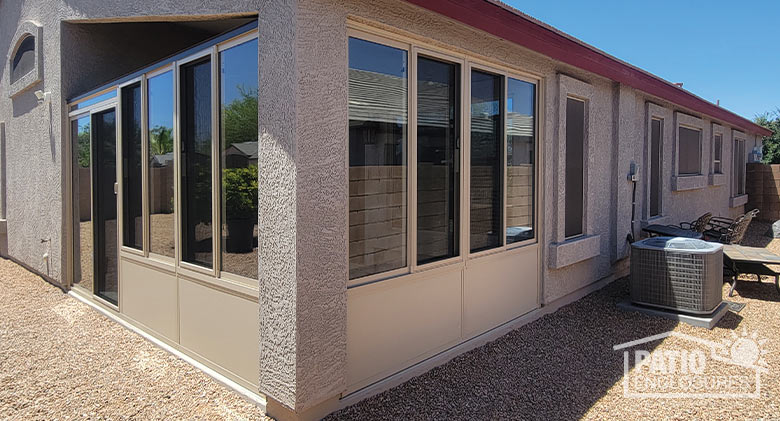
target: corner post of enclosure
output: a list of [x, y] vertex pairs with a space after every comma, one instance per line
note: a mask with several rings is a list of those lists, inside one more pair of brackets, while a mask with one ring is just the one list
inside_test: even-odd
[[337, 409], [340, 395], [346, 388], [347, 214], [348, 181], [346, 165], [347, 99], [346, 25], [341, 32], [343, 37], [322, 36], [319, 25], [304, 20], [326, 18], [327, 11], [301, 11], [311, 5], [303, 1], [292, 1], [285, 7], [269, 7], [259, 18], [259, 169], [260, 391], [266, 395], [268, 414], [278, 419], [298, 419], [319, 418]]

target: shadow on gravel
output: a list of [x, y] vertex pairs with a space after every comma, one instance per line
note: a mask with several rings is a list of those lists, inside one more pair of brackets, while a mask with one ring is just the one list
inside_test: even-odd
[[678, 322], [621, 311], [615, 307], [617, 303], [628, 295], [627, 279], [622, 279], [554, 313], [522, 327], [494, 341], [460, 356], [447, 363], [394, 388], [331, 415], [329, 420], [407, 419], [580, 419], [623, 375], [623, 354], [612, 350], [613, 345], [672, 330]]

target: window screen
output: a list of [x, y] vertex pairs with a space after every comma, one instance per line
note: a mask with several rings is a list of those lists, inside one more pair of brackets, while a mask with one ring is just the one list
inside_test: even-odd
[[566, 157], [565, 180], [565, 236], [569, 237], [583, 234], [584, 182], [584, 120], [585, 102], [571, 98], [567, 98], [566, 107]]
[[460, 153], [460, 65], [419, 57], [417, 69], [417, 225], [417, 263], [421, 264], [459, 255], [458, 243], [459, 239]]
[[662, 168], [662, 124], [661, 120], [653, 119], [651, 122], [651, 137], [650, 160], [650, 216], [658, 216], [660, 212], [661, 188], [662, 184], [661, 180]]
[[745, 161], [746, 157], [745, 150], [745, 140], [736, 140], [734, 143], [734, 149], [733, 166], [734, 164], [732, 179], [732, 195], [735, 196], [743, 195], [745, 192]]
[[141, 122], [141, 87], [139, 83], [122, 88], [122, 152], [123, 160], [122, 164], [123, 194], [123, 245], [140, 250], [143, 246], [142, 197], [142, 166], [141, 135], [142, 131]]
[[713, 147], [714, 149], [713, 168], [713, 172], [718, 174], [722, 173], [722, 135], [716, 134], [714, 137]]
[[184, 261], [210, 268], [213, 267], [212, 190], [212, 170], [211, 157], [212, 153], [211, 84], [211, 62], [207, 59], [181, 66], [181, 149], [182, 231], [182, 257]]
[[701, 174], [701, 149], [700, 145], [701, 131], [684, 127], [680, 127], [678, 139], [678, 175], [696, 175]]

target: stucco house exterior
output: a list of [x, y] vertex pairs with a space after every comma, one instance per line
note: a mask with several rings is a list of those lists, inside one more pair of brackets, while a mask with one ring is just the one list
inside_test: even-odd
[[[0, 234], [3, 254], [194, 363], [266, 407], [269, 414], [280, 419], [315, 419], [394, 385], [556, 309], [627, 273], [628, 236], [640, 237], [642, 224], [688, 222], [705, 212], [732, 217], [745, 211], [745, 161], [767, 129], [493, 0], [290, 0], [284, 1], [0, 0], [0, 175]], [[636, 187], [635, 221], [632, 225], [632, 189]]]

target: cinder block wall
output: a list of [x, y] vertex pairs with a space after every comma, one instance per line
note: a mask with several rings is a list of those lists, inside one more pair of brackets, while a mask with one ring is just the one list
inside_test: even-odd
[[746, 180], [746, 192], [748, 195], [748, 202], [745, 207], [746, 210], [759, 209], [757, 220], [773, 222], [780, 219], [780, 164], [775, 164], [747, 163]]

